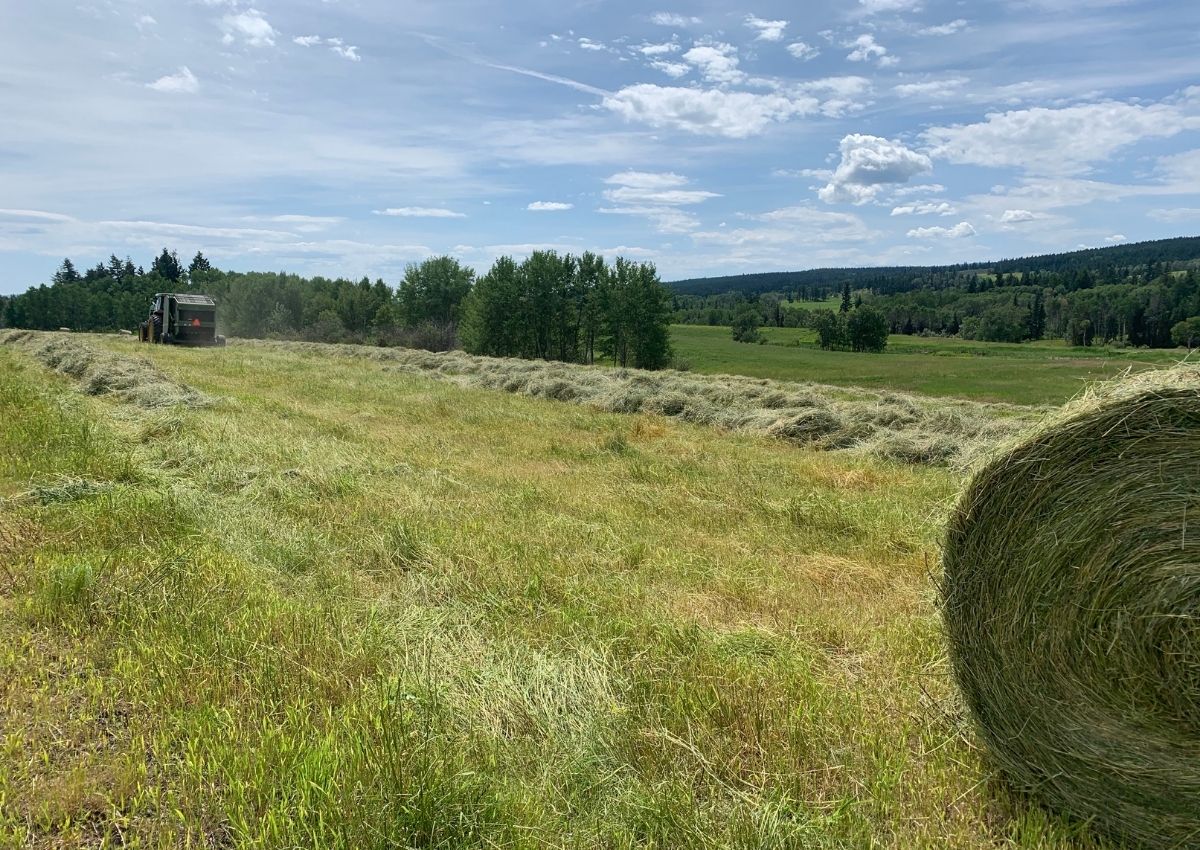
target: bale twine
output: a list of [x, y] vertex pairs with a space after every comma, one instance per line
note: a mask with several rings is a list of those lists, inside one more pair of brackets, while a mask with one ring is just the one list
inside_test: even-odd
[[1180, 366], [1100, 387], [979, 470], [964, 492], [950, 521], [944, 556], [943, 611], [953, 670], [992, 760], [1015, 785], [1060, 814], [1091, 821], [1095, 831], [1114, 838], [1159, 847], [1200, 848], [1200, 367]]

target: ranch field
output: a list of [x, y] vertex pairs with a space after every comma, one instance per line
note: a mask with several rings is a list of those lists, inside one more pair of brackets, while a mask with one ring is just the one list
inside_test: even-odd
[[[1010, 796], [978, 751], [950, 679], [936, 601], [941, 525], [961, 483], [961, 471], [815, 448], [644, 413], [630, 415], [448, 382], [328, 348], [233, 343], [226, 349], [151, 348], [120, 337], [72, 335], [54, 373], [24, 345], [0, 345], [0, 847], [1002, 848], [1097, 848], [1083, 827], [1062, 823]], [[883, 384], [894, 374], [924, 392], [945, 392], [976, 380], [964, 367], [1002, 371], [974, 395], [1012, 400], [1023, 384], [1039, 402], [1064, 396], [1087, 365], [1053, 380], [1053, 356], [830, 355], [801, 348], [720, 345], [724, 329], [688, 329], [676, 336], [696, 371], [714, 370], [726, 356], [771, 357], [763, 370], [825, 363], [821, 380]], [[1091, 369], [1116, 370], [1122, 361], [1090, 358]], [[99, 370], [87, 366], [89, 348], [105, 352]], [[927, 363], [948, 363], [941, 375], [920, 375]], [[102, 371], [122, 368], [123, 390]]]
[[694, 371], [706, 374], [735, 374], [789, 381], [812, 381], [841, 385], [885, 388], [916, 393], [1026, 404], [1061, 404], [1079, 392], [1087, 382], [1112, 378], [1127, 371], [1170, 365], [1187, 356], [1184, 350], [1119, 349], [1102, 347], [1078, 348], [1056, 341], [1015, 344], [975, 342], [954, 339], [891, 335], [885, 353], [875, 354], [822, 351], [817, 345], [814, 330], [766, 327], [760, 330], [768, 344], [746, 344], [733, 341], [728, 327], [673, 325], [671, 331], [676, 357]]

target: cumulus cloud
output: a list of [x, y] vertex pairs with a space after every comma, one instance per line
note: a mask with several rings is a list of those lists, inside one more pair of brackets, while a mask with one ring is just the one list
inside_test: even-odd
[[711, 43], [699, 43], [683, 54], [682, 58], [697, 68], [705, 80], [720, 84], [742, 82], [747, 75], [738, 68], [739, 62], [736, 48], [727, 43], [713, 42]]
[[933, 163], [928, 156], [913, 150], [898, 142], [875, 136], [860, 134], [852, 134], [844, 137], [840, 144], [841, 159], [828, 184], [818, 191], [819, 198], [826, 203], [848, 202], [855, 204], [863, 204], [873, 200], [886, 185], [904, 183], [913, 177], [931, 172]]
[[1127, 241], [1127, 237], [1123, 234], [1115, 234], [1105, 237], [1105, 241], [1109, 243], [1119, 243]]
[[580, 48], [592, 51], [604, 51], [608, 50], [607, 46], [601, 42], [597, 42], [587, 37], [580, 37], [577, 41]]
[[227, 14], [221, 18], [219, 25], [224, 34], [223, 42], [228, 45], [240, 40], [252, 47], [273, 47], [278, 33], [271, 25], [260, 11], [252, 8], [236, 14]]
[[813, 97], [789, 97], [778, 94], [766, 94], [638, 84], [605, 96], [602, 103], [605, 107], [628, 120], [641, 122], [653, 127], [678, 129], [697, 134], [718, 135], [733, 138], [744, 138], [761, 133], [771, 124], [816, 111], [820, 103]]
[[671, 41], [659, 43], [643, 43], [632, 49], [647, 57], [667, 55], [679, 51], [681, 46], [676, 42]]
[[964, 19], [957, 19], [944, 24], [925, 27], [917, 30], [918, 35], [935, 36], [946, 36], [954, 34], [966, 28], [969, 23]]
[[651, 17], [651, 22], [657, 25], [676, 27], [684, 27], [701, 23], [701, 19], [697, 17], [687, 16], [675, 13], [663, 12], [656, 12]]
[[842, 46], [851, 48], [851, 52], [846, 57], [849, 61], [862, 62], [877, 60], [877, 64], [881, 67], [895, 64], [895, 58], [888, 55], [887, 48], [875, 41], [874, 36], [868, 33], [859, 36], [851, 42], [847, 42]]
[[757, 31], [756, 40], [775, 42], [780, 41], [789, 22], [785, 20], [766, 20], [751, 14], [744, 17], [744, 24], [749, 28]]
[[1059, 108], [1040, 107], [988, 114], [985, 122], [931, 128], [923, 134], [935, 157], [959, 164], [1022, 168], [1037, 173], [1085, 173], [1094, 163], [1106, 161], [1121, 149], [1143, 139], [1171, 137], [1185, 130], [1200, 128], [1200, 117], [1190, 113], [1177, 103], [1142, 104], [1106, 101]]
[[687, 64], [662, 60], [656, 60], [649, 63], [650, 67], [660, 71], [674, 79], [678, 79], [690, 73], [691, 67]]
[[615, 206], [598, 209], [600, 213], [642, 216], [652, 221], [661, 233], [687, 233], [700, 225], [695, 216], [680, 208], [698, 204], [720, 195], [709, 191], [687, 188], [690, 181], [684, 176], [671, 172], [624, 171], [612, 175], [604, 181], [611, 187], [604, 190], [603, 197]]
[[140, 31], [142, 31], [149, 27], [156, 26], [158, 22], [153, 16], [147, 15], [142, 15], [135, 21], [134, 26]]
[[574, 205], [570, 203], [543, 201], [537, 201], [529, 204], [526, 208], [529, 211], [564, 211], [572, 209]]
[[807, 61], [817, 57], [820, 53], [819, 49], [804, 42], [799, 41], [788, 45], [786, 49], [790, 55], [799, 60]]
[[444, 208], [414, 207], [400, 207], [374, 211], [374, 214], [384, 216], [430, 218], [466, 218], [465, 214]]
[[947, 202], [926, 201], [918, 203], [897, 206], [892, 209], [891, 216], [910, 215], [929, 215], [936, 214], [945, 216], [957, 214], [957, 209]]
[[1006, 209], [1003, 213], [1000, 218], [1001, 223], [1011, 224], [1027, 222], [1035, 220], [1037, 217], [1033, 212], [1023, 209]]
[[165, 93], [180, 93], [193, 94], [199, 90], [199, 81], [187, 66], [182, 66], [176, 74], [163, 76], [153, 82], [147, 84], [148, 88]]
[[907, 236], [911, 238], [924, 239], [959, 239], [976, 235], [977, 231], [969, 222], [963, 221], [949, 228], [937, 226], [915, 228], [908, 231]]

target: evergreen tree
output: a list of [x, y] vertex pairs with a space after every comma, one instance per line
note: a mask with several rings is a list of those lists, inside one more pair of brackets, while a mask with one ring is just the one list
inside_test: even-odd
[[851, 308], [851, 290], [849, 281], [842, 284], [842, 295], [840, 309], [841, 314], [847, 313]]
[[212, 266], [210, 262], [202, 253], [198, 251], [190, 263], [188, 271], [190, 276], [194, 277], [199, 273], [212, 272]]
[[176, 253], [164, 247], [161, 254], [152, 262], [151, 273], [156, 274], [165, 280], [175, 283], [179, 282], [183, 275], [183, 269]]

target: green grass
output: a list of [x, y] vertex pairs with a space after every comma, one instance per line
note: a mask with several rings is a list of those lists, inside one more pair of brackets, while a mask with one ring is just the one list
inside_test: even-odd
[[673, 325], [672, 340], [677, 358], [697, 372], [709, 374], [736, 374], [780, 380], [805, 381], [891, 389], [925, 394], [1024, 404], [1061, 403], [1074, 396], [1087, 382], [1115, 377], [1128, 369], [1137, 370], [1174, 363], [1186, 354], [1180, 350], [1074, 348], [1053, 340], [1019, 345], [897, 335], [890, 336], [887, 350], [882, 354], [824, 351], [817, 347], [813, 330], [764, 327], [765, 346], [733, 342], [728, 327]]
[[[246, 346], [218, 350], [150, 349], [144, 352], [167, 374], [219, 399], [213, 407], [149, 410], [111, 396], [86, 397], [18, 352], [0, 348], [0, 595], [0, 848], [68, 846], [750, 848], [1092, 848], [1074, 828], [1010, 798], [981, 761], [951, 683], [933, 597], [941, 522], [960, 481], [950, 472], [819, 453], [652, 416], [612, 415], [551, 401], [466, 388], [387, 370], [379, 363]], [[90, 338], [123, 356], [141, 352], [135, 342]]]

